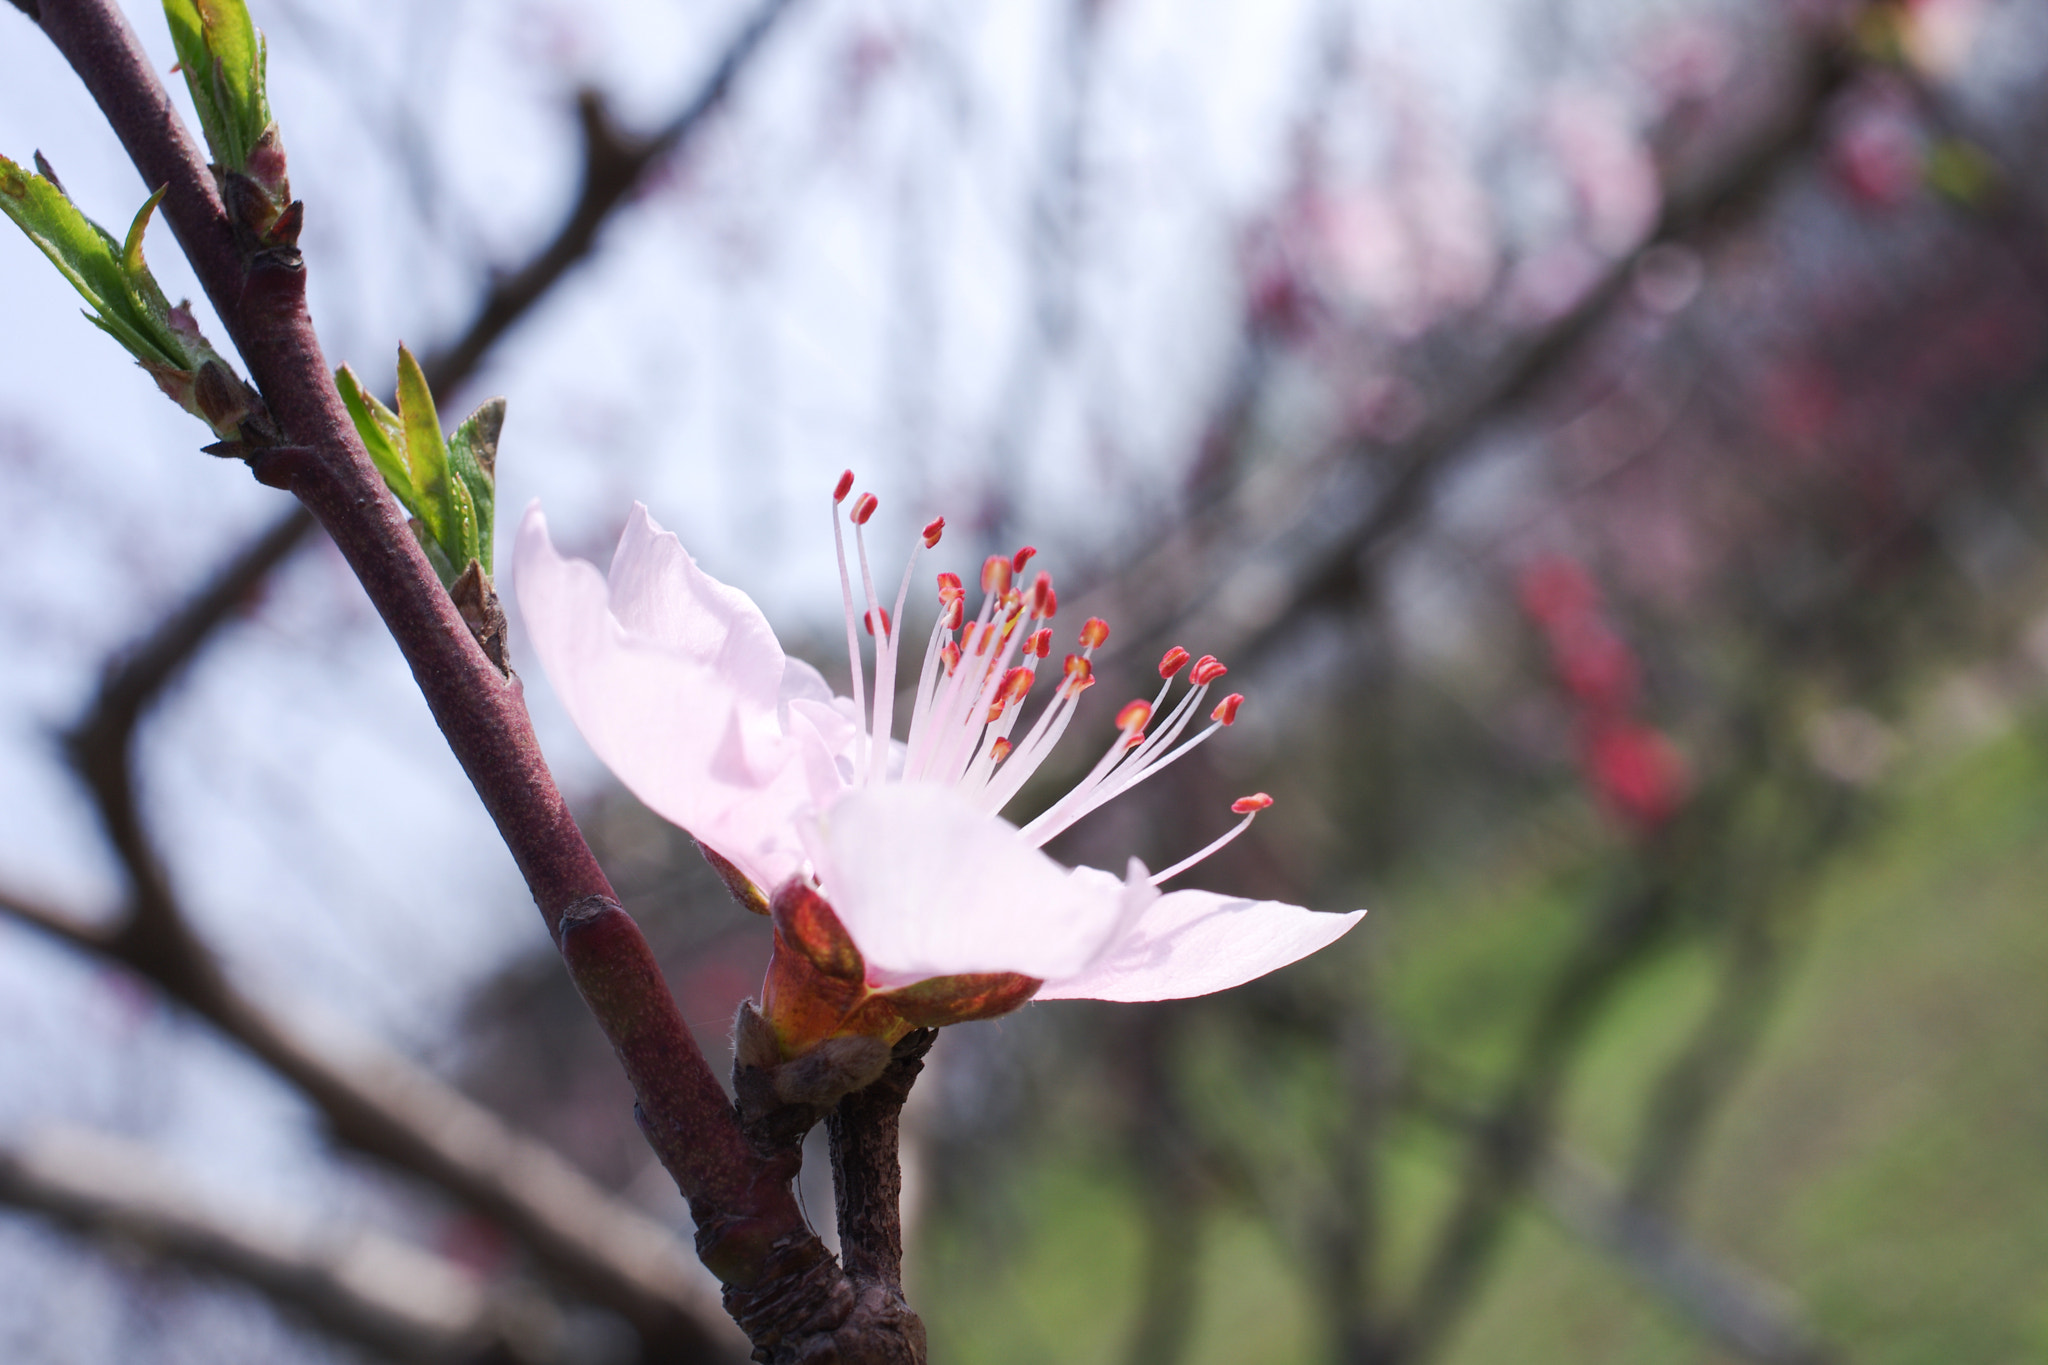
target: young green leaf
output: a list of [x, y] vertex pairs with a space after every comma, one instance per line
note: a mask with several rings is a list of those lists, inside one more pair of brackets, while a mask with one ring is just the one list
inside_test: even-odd
[[481, 405], [449, 436], [449, 464], [457, 479], [465, 488], [472, 504], [477, 535], [476, 556], [485, 574], [493, 573], [492, 556], [494, 528], [495, 485], [494, 472], [497, 447], [506, 407], [504, 398], [492, 398]]
[[251, 155], [271, 122], [265, 85], [266, 53], [263, 37], [255, 28], [242, 0], [164, 0], [164, 8], [178, 58], [215, 162], [228, 171], [246, 172]]
[[[0, 156], [0, 212], [5, 212], [93, 307], [88, 317], [115, 338], [140, 361], [191, 369], [184, 347], [168, 325], [168, 307], [153, 313], [149, 299], [134, 287], [129, 269], [130, 260], [143, 279], [149, 278], [141, 265], [141, 232], [160, 195], [151, 198], [137, 217], [126, 249], [86, 216], [50, 181]], [[157, 300], [163, 298], [151, 280], [149, 285]]]
[[447, 439], [442, 436], [434, 400], [415, 357], [401, 345], [399, 356], [396, 412], [368, 393], [348, 366], [337, 372], [337, 387], [374, 464], [413, 521], [415, 533], [441, 581], [452, 589], [473, 562], [484, 577], [476, 596], [496, 601], [486, 590], [491, 569], [495, 454], [505, 406], [501, 398], [486, 402]]
[[467, 497], [448, 467], [447, 448], [432, 395], [417, 361], [403, 345], [399, 350], [397, 392], [398, 412], [404, 428], [410, 473], [421, 504], [413, 510], [458, 572], [468, 561], [462, 523]]
[[336, 374], [337, 387], [357, 431], [380, 474], [404, 507], [410, 512], [417, 499], [405, 451], [404, 429], [399, 417], [363, 387], [351, 369], [345, 364]]
[[[91, 305], [87, 318], [118, 341], [174, 400], [209, 424], [222, 439], [234, 439], [252, 401], [239, 380], [204, 339], [185, 306], [172, 307], [146, 265], [142, 248], [147, 226], [164, 190], [160, 189], [140, 208], [121, 242], [85, 216], [54, 181], [0, 156], [0, 207]], [[201, 371], [214, 371], [202, 385]]]

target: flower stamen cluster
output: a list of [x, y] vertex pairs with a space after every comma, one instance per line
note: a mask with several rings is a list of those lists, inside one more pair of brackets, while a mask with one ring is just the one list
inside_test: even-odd
[[[852, 763], [855, 786], [873, 786], [892, 779], [948, 786], [988, 815], [1000, 815], [1046, 762], [1074, 719], [1081, 695], [1095, 682], [1093, 655], [1110, 637], [1107, 622], [1089, 617], [1077, 635], [1077, 652], [1065, 655], [1049, 699], [1021, 738], [1015, 736], [1041, 665], [1050, 655], [1058, 600], [1050, 573], [1039, 571], [1027, 591], [1016, 586], [1036, 550], [1026, 545], [1011, 556], [990, 555], [981, 570], [982, 606], [971, 621], [965, 619], [965, 588], [956, 573], [937, 575], [938, 608], [916, 684], [907, 740], [894, 773], [889, 760], [901, 649], [894, 624], [902, 619], [920, 550], [936, 547], [944, 531], [943, 516], [927, 524], [913, 543], [892, 611], [878, 601], [864, 533], [879, 504], [871, 491], [857, 497], [845, 518], [853, 527], [862, 598], [857, 602], [838, 511], [856, 486], [850, 469], [835, 484], [833, 522], [855, 709], [862, 719]], [[1159, 661], [1160, 690], [1150, 701], [1132, 700], [1116, 714], [1117, 737], [1080, 783], [1019, 830], [1032, 847], [1041, 847], [1099, 808], [1175, 763], [1235, 720], [1245, 698], [1234, 692], [1211, 710], [1209, 725], [1183, 740], [1212, 684], [1229, 670], [1212, 655], [1195, 658], [1176, 645]], [[1148, 880], [1155, 886], [1193, 867], [1240, 835], [1271, 797], [1232, 805], [1244, 818], [1227, 835]], [[877, 639], [871, 706], [856, 619]], [[1159, 726], [1147, 732], [1185, 669], [1187, 686]]]

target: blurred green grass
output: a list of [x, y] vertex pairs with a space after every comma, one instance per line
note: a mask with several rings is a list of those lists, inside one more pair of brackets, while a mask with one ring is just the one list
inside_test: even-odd
[[[1821, 1333], [1860, 1365], [1943, 1365], [2048, 1361], [2048, 734], [2039, 723], [1896, 782], [1887, 812], [1817, 871], [1786, 985], [1752, 1060], [1713, 1123], [1683, 1207], [1685, 1225], [1701, 1244], [1789, 1289]], [[1018, 1216], [1000, 1245], [941, 1218], [928, 1228], [912, 1271], [937, 1360], [976, 1365], [1123, 1361], [1138, 1294], [1142, 1216], [1102, 1137], [1063, 1123], [1032, 1149], [1009, 1195]], [[1373, 952], [1386, 1007], [1403, 1030], [1472, 1075], [1497, 1078], [1546, 966], [1560, 957], [1589, 890], [1536, 862], [1505, 881], [1499, 869], [1433, 883], [1376, 908], [1386, 926]], [[1532, 1204], [1517, 1217], [1497, 1269], [1446, 1357], [1457, 1365], [1553, 1361], [1696, 1365], [1728, 1360], [1610, 1258], [1574, 1239]], [[1710, 944], [1686, 943], [1640, 974], [1609, 1012], [1575, 1072], [1563, 1111], [1568, 1144], [1612, 1169], [1626, 1159], [1647, 1089], [1707, 1007], [1719, 962]], [[1252, 1211], [1222, 1204], [1200, 1237], [1201, 1308], [1188, 1364], [1321, 1362], [1329, 1357], [1297, 1266]], [[1390, 1279], [1409, 1273], [1431, 1217], [1453, 1188], [1455, 1147], [1437, 1133], [1397, 1126], [1382, 1177], [1388, 1182]]]

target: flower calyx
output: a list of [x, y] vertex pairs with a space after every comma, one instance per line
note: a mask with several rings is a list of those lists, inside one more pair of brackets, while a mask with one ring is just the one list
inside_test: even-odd
[[785, 1150], [846, 1095], [872, 1084], [888, 1066], [894, 1047], [913, 1032], [1010, 1013], [1030, 999], [1043, 984], [1036, 978], [1008, 972], [976, 973], [928, 978], [893, 987], [870, 983], [864, 957], [826, 898], [806, 878], [794, 877], [770, 901], [774, 944], [760, 1002], [743, 1002], [734, 1023], [734, 1089], [744, 1128], [764, 1157]]

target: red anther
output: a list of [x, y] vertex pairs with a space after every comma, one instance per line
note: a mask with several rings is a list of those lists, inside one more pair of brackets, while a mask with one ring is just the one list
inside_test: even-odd
[[947, 641], [941, 651], [941, 657], [946, 673], [950, 676], [955, 672], [961, 658], [962, 652], [959, 645], [952, 641]]
[[1211, 713], [1211, 719], [1225, 726], [1233, 725], [1239, 709], [1244, 700], [1243, 694], [1233, 693], [1226, 697]]
[[865, 525], [878, 507], [878, 500], [873, 493], [864, 493], [856, 501], [850, 515], [852, 522], [857, 525]]
[[1011, 581], [1012, 571], [1010, 562], [1006, 557], [995, 555], [986, 559], [981, 575], [981, 585], [985, 594], [1000, 594], [1008, 590]]
[[934, 519], [923, 528], [922, 537], [923, 545], [927, 548], [933, 548], [939, 543], [945, 526], [944, 516], [940, 516]]
[[[888, 608], [879, 608], [883, 627], [884, 638], [888, 638], [893, 633], [893, 624]], [[863, 623], [869, 635], [874, 635], [874, 611], [863, 613]]]
[[1013, 748], [1010, 740], [1005, 737], [1000, 737], [995, 740], [990, 749], [993, 762], [998, 764], [1008, 757]]
[[960, 596], [964, 591], [962, 581], [958, 575], [950, 572], [943, 572], [937, 575], [937, 585], [942, 600], [950, 596]]
[[1152, 712], [1150, 703], [1138, 698], [1126, 704], [1117, 714], [1115, 722], [1117, 728], [1127, 733], [1142, 731], [1143, 727], [1149, 722]]
[[1158, 667], [1161, 679], [1171, 679], [1187, 664], [1191, 656], [1187, 650], [1176, 645], [1163, 655]]
[[1023, 604], [1023, 595], [1014, 588], [1002, 593], [1001, 604], [1005, 613], [1014, 616], [1021, 612]]
[[1021, 574], [1026, 564], [1036, 553], [1035, 547], [1026, 546], [1019, 549], [1012, 558], [1012, 567], [1015, 573]]
[[1146, 739], [1145, 732], [1141, 729], [1126, 734], [1120, 742], [1121, 747], [1127, 749], [1136, 747]]
[[1070, 679], [1077, 677], [1092, 679], [1092, 663], [1086, 658], [1077, 654], [1068, 654], [1064, 659], [1063, 672]]
[[1019, 666], [1010, 668], [1005, 675], [1001, 685], [999, 695], [1008, 703], [1014, 703], [1022, 700], [1029, 692], [1035, 681], [1035, 671], [1029, 668]]
[[1192, 685], [1203, 686], [1228, 672], [1227, 668], [1213, 656], [1205, 655], [1197, 660], [1190, 671], [1189, 678]]
[[1096, 681], [1091, 672], [1075, 675], [1069, 675], [1062, 684], [1069, 696], [1077, 696], [1088, 688], [1094, 685]]
[[836, 486], [833, 498], [835, 505], [843, 501], [851, 490], [854, 483], [855, 476], [851, 469], [847, 469], [841, 475]]
[[1049, 628], [1041, 628], [1028, 637], [1023, 652], [1041, 659], [1049, 657], [1052, 633]]
[[1032, 587], [1032, 614], [1039, 619], [1050, 619], [1056, 611], [1056, 599], [1050, 575], [1042, 571], [1036, 575]]
[[974, 636], [974, 653], [978, 656], [985, 655], [996, 641], [998, 636], [998, 628], [992, 623], [982, 627]]
[[1239, 798], [1232, 803], [1231, 810], [1237, 814], [1249, 814], [1267, 809], [1273, 805], [1273, 798], [1268, 794], [1261, 792]]
[[1106, 641], [1109, 633], [1109, 625], [1099, 618], [1090, 617], [1084, 624], [1079, 635], [1080, 643], [1085, 647], [1098, 647]]
[[964, 596], [956, 595], [944, 601], [944, 629], [949, 630], [958, 630], [964, 620]]

